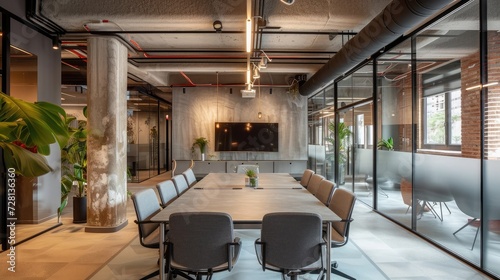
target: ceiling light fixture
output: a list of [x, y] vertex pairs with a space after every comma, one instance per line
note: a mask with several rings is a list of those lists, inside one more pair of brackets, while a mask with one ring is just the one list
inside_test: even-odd
[[246, 21], [246, 52], [249, 53], [251, 52], [251, 43], [252, 39], [251, 37], [252, 29], [252, 25], [251, 27], [252, 22], [250, 18], [249, 17]]
[[213, 22], [213, 27], [217, 33], [221, 32], [222, 30], [222, 25], [221, 21], [217, 20]]
[[55, 50], [57, 50], [61, 48], [61, 43], [59, 39], [59, 36], [56, 36], [52, 38], [52, 48]]
[[261, 60], [259, 61], [259, 65], [258, 65], [260, 69], [264, 69], [267, 68], [267, 64], [272, 61], [263, 50], [261, 50], [262, 54], [264, 54], [264, 56], [261, 56]]
[[280, 0], [281, 2], [287, 5], [291, 5], [296, 1], [294, 0]]
[[255, 80], [260, 78], [259, 67], [253, 63], [252, 62], [253, 70], [253, 79]]
[[216, 74], [217, 78], [216, 79], [216, 97], [217, 102], [216, 119], [216, 128], [219, 128], [218, 115], [218, 108], [219, 100], [218, 102], [219, 96], [218, 98], [219, 93], [218, 95], [219, 87], [219, 73], [217, 70]]

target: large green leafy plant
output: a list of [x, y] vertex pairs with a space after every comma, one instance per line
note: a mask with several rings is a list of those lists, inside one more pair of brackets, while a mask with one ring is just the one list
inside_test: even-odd
[[53, 170], [48, 164], [44, 156], [50, 155], [50, 145], [57, 142], [61, 148], [65, 146], [68, 139], [68, 134], [65, 123], [66, 115], [65, 111], [59, 106], [48, 102], [39, 102], [31, 103], [12, 97], [0, 92], [0, 146], [3, 150], [5, 165], [9, 168], [14, 168], [16, 173], [28, 177], [35, 177], [43, 175]]
[[[66, 126], [68, 133], [70, 136], [66, 146], [61, 151], [62, 174], [61, 183], [61, 204], [58, 210], [59, 216], [68, 203], [68, 197], [74, 185], [76, 187], [75, 196], [80, 197], [84, 197], [86, 194], [87, 176], [87, 120], [78, 120], [74, 117], [68, 117], [66, 120]], [[83, 111], [85, 117], [87, 117], [86, 106]], [[77, 125], [73, 125], [76, 120]]]
[[[352, 133], [346, 125], [345, 123], [341, 122], [342, 123], [338, 123], [337, 127], [338, 131], [339, 149], [339, 162], [341, 163], [345, 162], [347, 156], [346, 153], [346, 147], [348, 144], [348, 140]], [[335, 132], [336, 126], [334, 121], [328, 123], [328, 127], [329, 137], [325, 138], [325, 141], [328, 143], [333, 147], [335, 146]]]

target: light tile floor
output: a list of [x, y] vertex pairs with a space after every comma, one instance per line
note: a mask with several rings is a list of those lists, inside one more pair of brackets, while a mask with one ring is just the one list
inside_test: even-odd
[[[76, 279], [135, 279], [156, 269], [157, 251], [143, 248], [137, 242], [137, 227], [133, 222], [135, 216], [131, 202], [128, 207], [129, 224], [119, 232], [108, 234], [84, 233], [84, 225], [72, 224], [70, 215], [63, 216], [63, 225], [29, 241], [16, 248], [16, 272], [8, 272], [8, 251], [0, 253], [0, 279]], [[491, 279], [438, 249], [372, 211], [361, 203], [357, 203], [353, 216], [355, 220], [351, 228], [351, 243], [348, 247], [335, 249], [334, 253], [339, 263], [339, 269], [346, 271], [359, 271], [358, 279], [384, 279], [384, 274], [390, 279]], [[156, 183], [170, 177], [167, 173], [138, 184], [129, 184], [129, 189], [133, 192], [146, 187], [153, 187]], [[214, 279], [274, 279], [276, 274], [249, 274], [251, 278], [227, 278], [223, 275]], [[348, 255], [361, 255], [366, 257], [366, 262], [358, 263]], [[369, 268], [381, 269], [380, 277], [372, 273], [363, 274]], [[142, 263], [128, 258], [130, 254], [139, 255], [143, 254]], [[251, 240], [255, 233], [243, 232]], [[242, 269], [246, 270], [242, 264]]]

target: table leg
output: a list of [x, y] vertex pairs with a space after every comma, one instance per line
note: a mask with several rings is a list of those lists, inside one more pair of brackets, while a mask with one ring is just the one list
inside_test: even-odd
[[160, 226], [160, 246], [159, 251], [160, 257], [159, 266], [159, 276], [160, 280], [165, 280], [165, 256], [164, 258], [165, 250], [165, 224], [161, 223]]
[[326, 280], [330, 280], [331, 276], [331, 233], [332, 223], [330, 222], [327, 223], [327, 227], [326, 236], [327, 238], [326, 243], [327, 241], [326, 248]]

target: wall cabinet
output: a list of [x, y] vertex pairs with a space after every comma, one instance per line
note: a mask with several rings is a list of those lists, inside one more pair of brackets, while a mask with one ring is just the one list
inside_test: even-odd
[[[259, 173], [288, 173], [297, 178], [301, 177], [304, 171], [307, 167], [307, 160], [293, 160], [285, 161], [287, 160], [273, 161], [209, 161], [194, 161], [193, 171], [198, 178], [203, 177], [209, 173], [235, 173], [237, 165], [259, 165]], [[190, 160], [177, 160], [177, 166], [175, 174], [180, 174], [190, 166], [191, 162]]]

